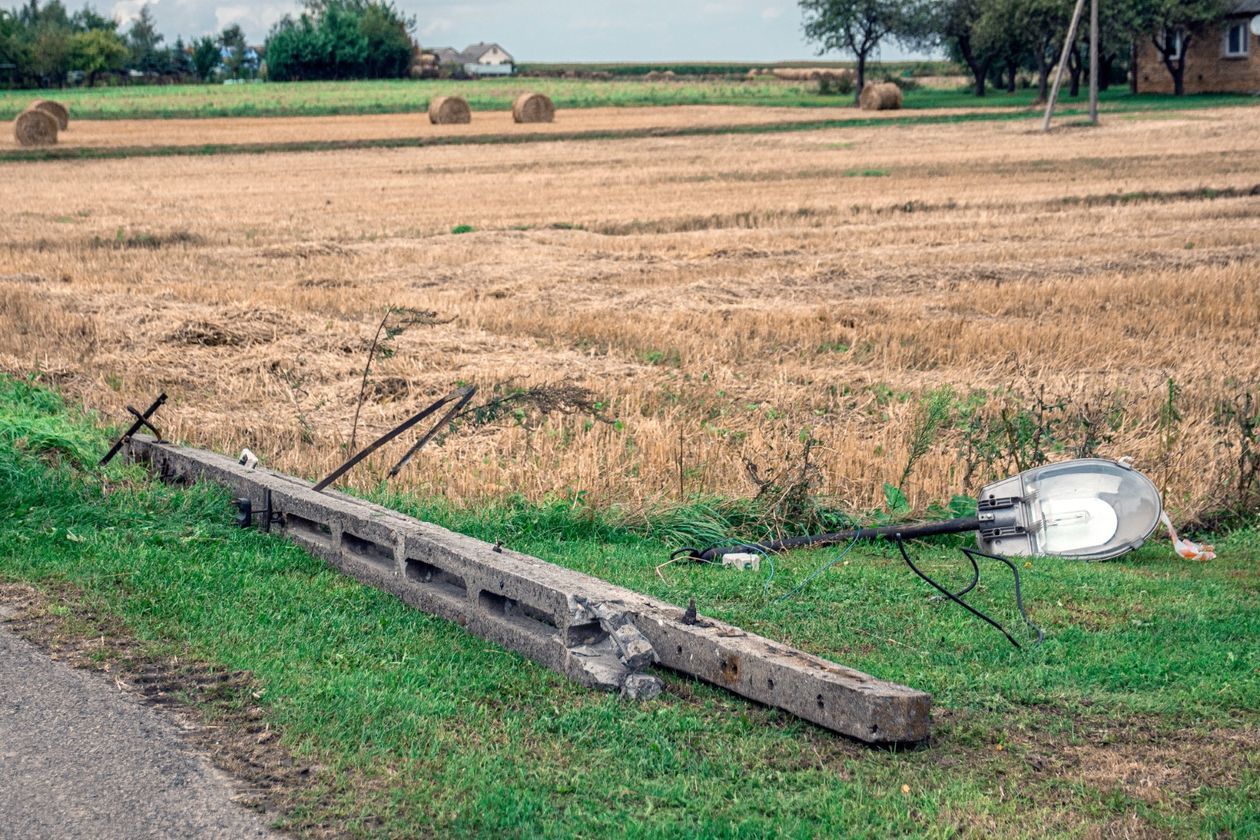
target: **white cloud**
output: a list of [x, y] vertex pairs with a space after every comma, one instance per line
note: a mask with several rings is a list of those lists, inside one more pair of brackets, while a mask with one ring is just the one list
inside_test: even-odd
[[763, 9], [761, 13], [761, 18], [764, 20], [769, 21], [777, 19], [782, 16], [783, 12], [782, 7], [776, 6], [768, 6]]
[[[112, 13], [112, 17], [116, 20], [125, 25], [138, 17], [141, 9], [146, 4], [146, 0], [120, 0], [113, 4]], [[149, 0], [149, 5], [153, 6], [155, 12], [160, 0]]]
[[454, 24], [449, 18], [438, 17], [429, 21], [421, 27], [420, 34], [425, 38], [448, 32], [453, 28]]
[[214, 11], [217, 26], [220, 30], [232, 24], [239, 24], [247, 33], [266, 32], [286, 14], [293, 14], [298, 11], [296, 3], [288, 2], [273, 2], [257, 4], [217, 6]]

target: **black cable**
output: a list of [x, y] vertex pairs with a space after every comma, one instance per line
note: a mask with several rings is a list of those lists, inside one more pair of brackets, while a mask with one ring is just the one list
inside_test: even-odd
[[960, 549], [974, 562], [974, 556], [984, 557], [1004, 563], [1012, 572], [1014, 579], [1014, 586], [1017, 608], [1023, 620], [1030, 629], [1036, 631], [1037, 637], [1035, 644], [1039, 644], [1044, 641], [1045, 635], [1043, 629], [1031, 621], [1023, 605], [1020, 575], [1014, 563], [1008, 558], [1004, 556], [990, 553], [967, 547]]
[[960, 598], [975, 588], [979, 578], [979, 567], [975, 557], [984, 557], [1002, 562], [1009, 567], [1014, 576], [1016, 601], [1021, 616], [1027, 625], [1037, 632], [1037, 645], [1044, 640], [1044, 632], [1029, 619], [1023, 605], [1020, 578], [1017, 568], [1010, 560], [1004, 557], [965, 547], [961, 550], [972, 564], [974, 574], [972, 582], [958, 593], [952, 592], [927, 575], [916, 566], [906, 548], [902, 533], [894, 537], [904, 560], [914, 573], [938, 591], [999, 631], [1018, 649], [1022, 647], [1001, 624], [983, 612], [972, 606]]
[[681, 548], [671, 554], [671, 559], [684, 556], [697, 561], [711, 561], [733, 553], [780, 553], [788, 550], [806, 547], [821, 547], [844, 544], [856, 540], [903, 536], [909, 539], [979, 530], [981, 523], [978, 517], [963, 517], [950, 520], [910, 525], [897, 525], [854, 529], [829, 533], [788, 538], [761, 543], [750, 543], [724, 547], [712, 545], [702, 549], [690, 546]]

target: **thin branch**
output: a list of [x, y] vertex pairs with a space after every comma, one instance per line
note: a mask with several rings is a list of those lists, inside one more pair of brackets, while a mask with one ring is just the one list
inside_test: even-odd
[[369, 350], [362, 377], [360, 390], [356, 404], [349, 446], [350, 451], [354, 452], [361, 409], [366, 397], [367, 384], [371, 366], [378, 348], [381, 337], [385, 330], [387, 321], [394, 310], [392, 306], [388, 306], [381, 320]]

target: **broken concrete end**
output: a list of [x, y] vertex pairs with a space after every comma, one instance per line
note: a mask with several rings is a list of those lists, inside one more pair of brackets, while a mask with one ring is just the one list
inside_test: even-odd
[[644, 701], [653, 699], [663, 692], [663, 685], [660, 679], [652, 675], [638, 673], [627, 675], [621, 689], [622, 696], [633, 700]]

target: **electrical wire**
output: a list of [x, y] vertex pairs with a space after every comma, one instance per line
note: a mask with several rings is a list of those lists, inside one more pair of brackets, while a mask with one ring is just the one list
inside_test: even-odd
[[1025, 623], [1037, 633], [1036, 645], [1044, 641], [1044, 631], [1030, 620], [1023, 605], [1020, 578], [1018, 570], [1010, 560], [1004, 557], [969, 548], [961, 548], [964, 554], [972, 564], [974, 574], [972, 582], [955, 594], [927, 575], [916, 566], [906, 548], [904, 539], [899, 533], [895, 538], [899, 550], [903, 559], [915, 574], [952, 601], [995, 628], [1004, 635], [1017, 650], [1022, 648], [1018, 641], [998, 622], [985, 613], [966, 602], [961, 596], [971, 591], [978, 584], [979, 574], [979, 566], [975, 557], [983, 557], [1001, 562], [1008, 566], [1014, 575], [1014, 585], [1017, 608]]
[[726, 554], [755, 552], [768, 553], [779, 553], [792, 549], [808, 547], [822, 547], [843, 544], [851, 540], [885, 537], [892, 538], [899, 534], [910, 539], [923, 537], [974, 531], [982, 527], [978, 517], [962, 517], [946, 521], [861, 528], [821, 534], [785, 538], [773, 541], [726, 546], [714, 544], [702, 549], [689, 546], [678, 549], [670, 556], [685, 555], [696, 560], [718, 560]]
[[774, 603], [780, 603], [790, 598], [799, 592], [832, 567], [841, 562], [849, 553], [860, 538], [860, 534], [854, 534], [847, 546], [838, 556], [818, 568], [794, 588], [785, 594], [775, 599]]

